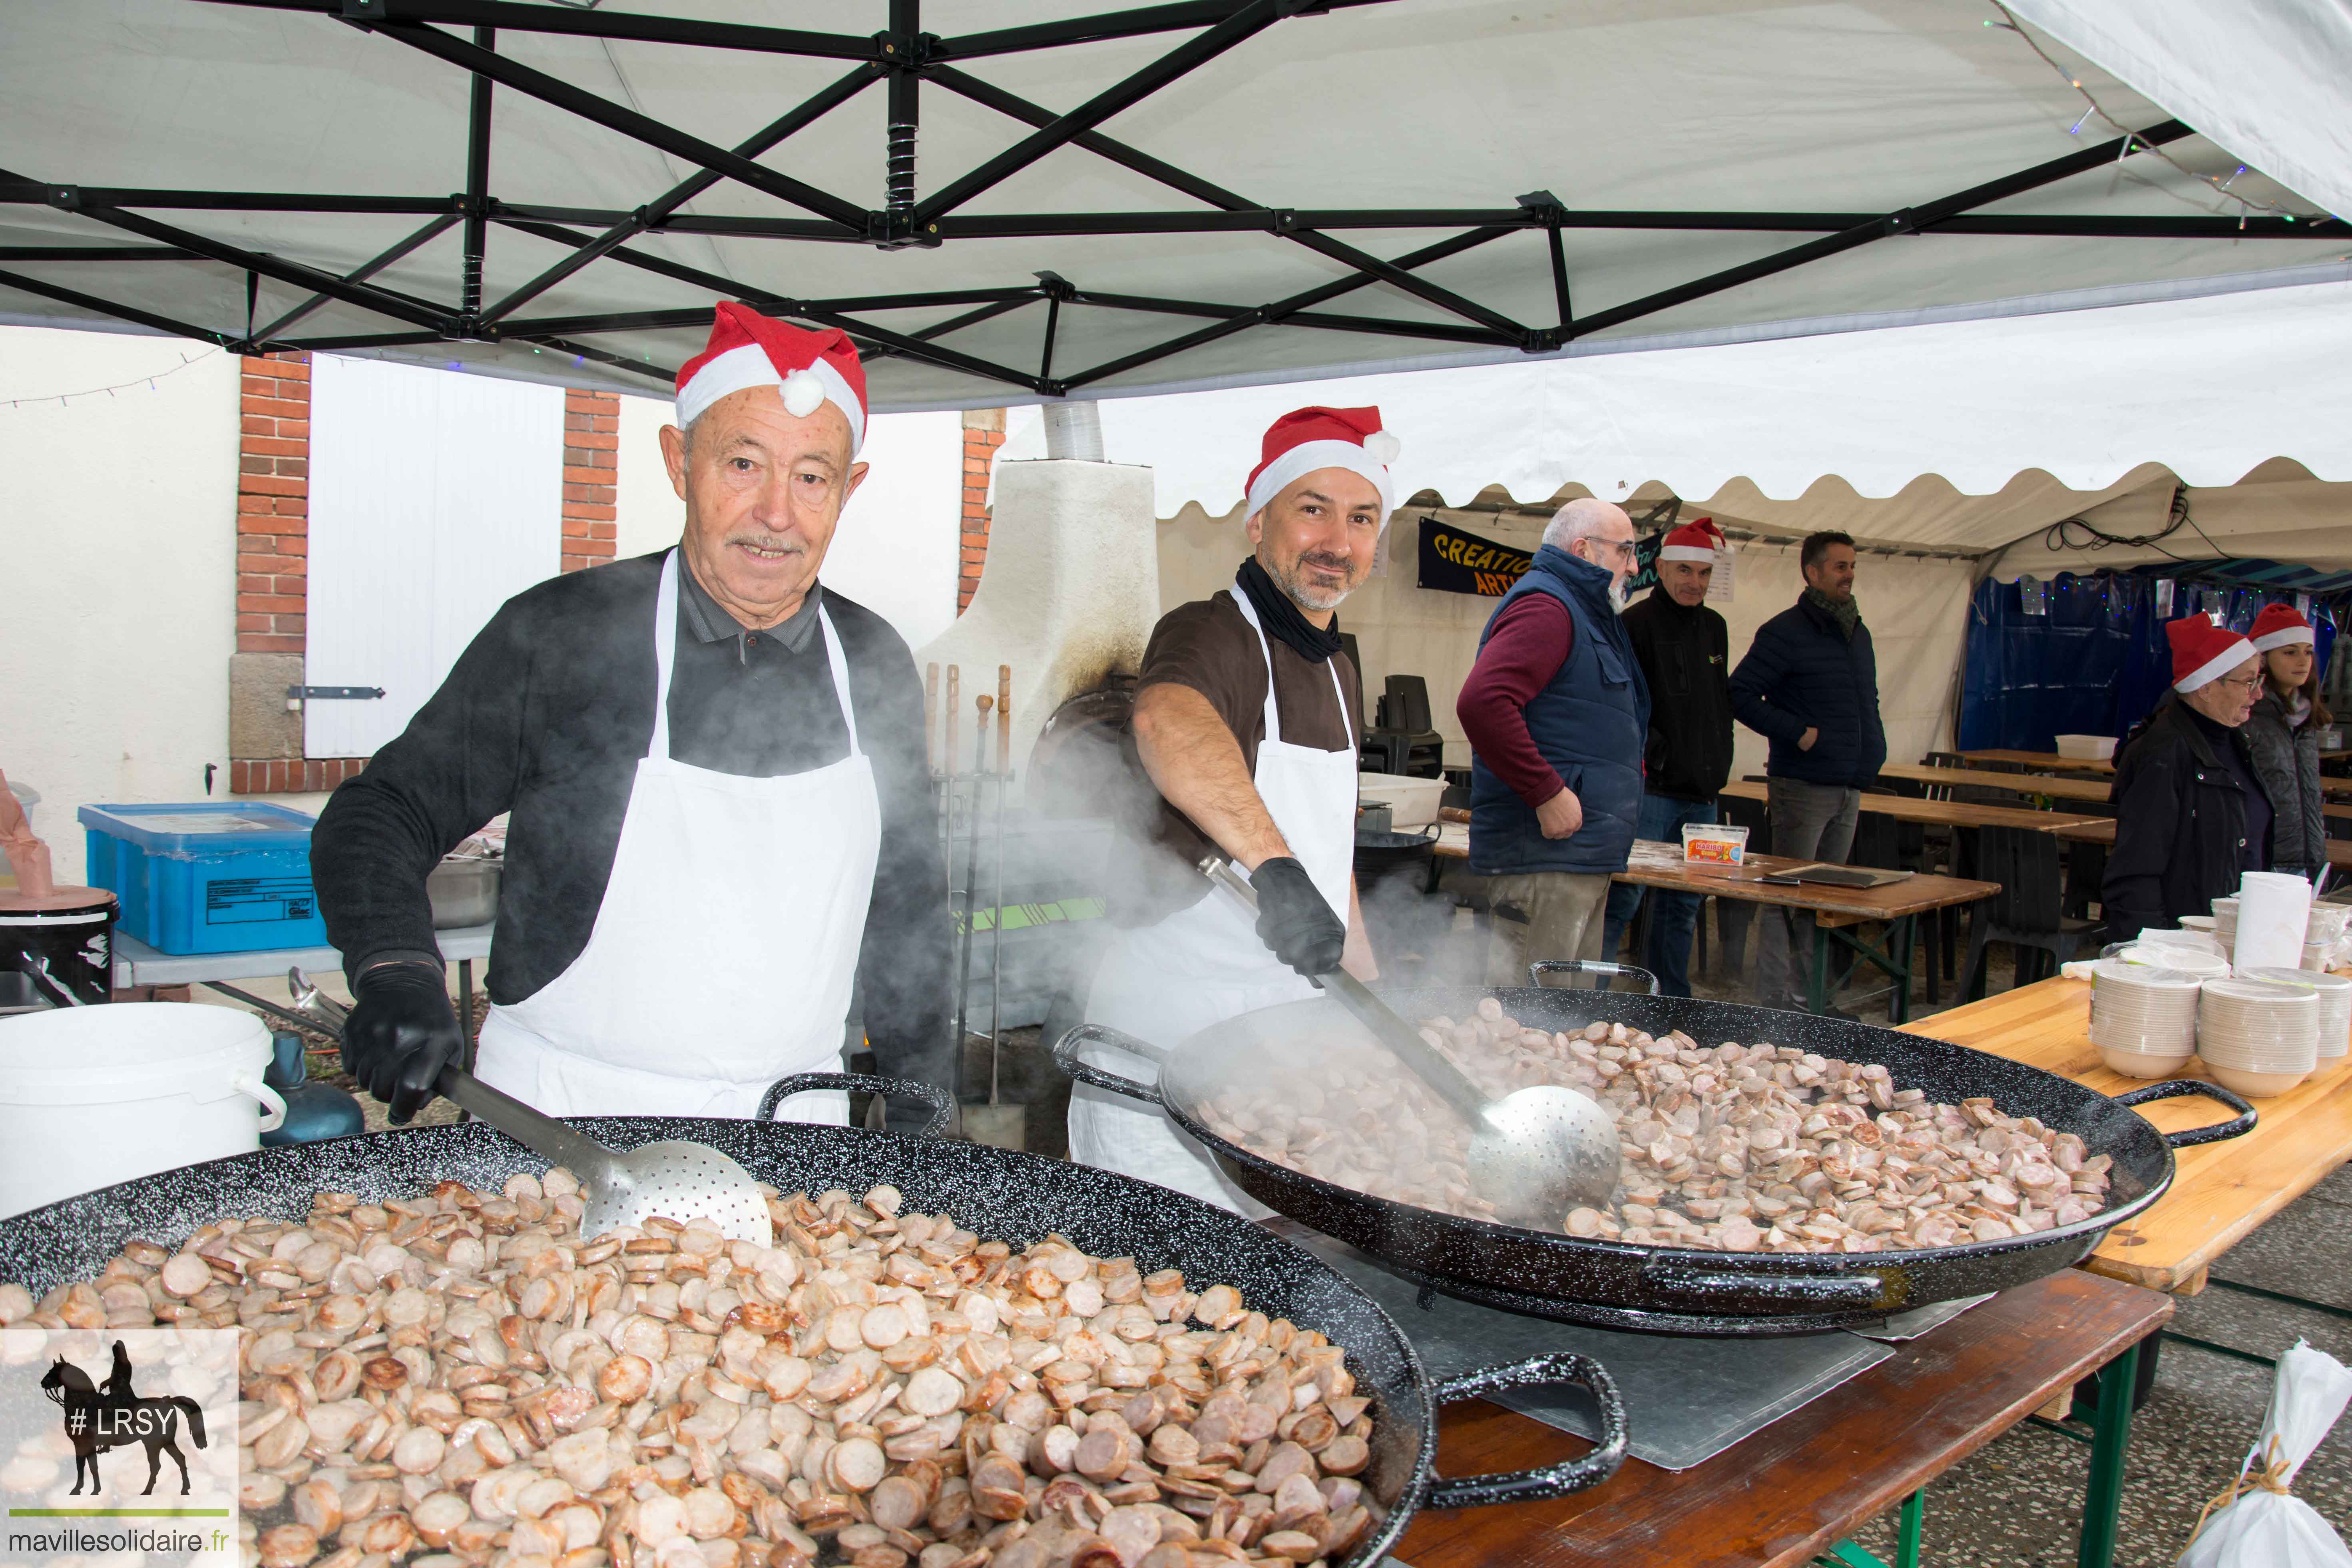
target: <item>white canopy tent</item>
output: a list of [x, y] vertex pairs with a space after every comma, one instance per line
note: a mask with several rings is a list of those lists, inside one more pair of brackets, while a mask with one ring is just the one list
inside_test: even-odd
[[[1879, 639], [1884, 706], [1898, 755], [1948, 744], [1969, 594], [1983, 574], [2042, 575], [2172, 559], [2262, 557], [2327, 569], [2352, 569], [2352, 386], [2340, 371], [2352, 351], [2352, 283], [2332, 282], [2189, 300], [1777, 341], [1102, 402], [1105, 456], [1154, 470], [1164, 600], [1173, 604], [1222, 587], [1242, 552], [1238, 502], [1264, 427], [1280, 412], [1309, 403], [1376, 404], [1402, 442], [1401, 490], [1427, 499], [1395, 514], [1382, 575], [1341, 613], [1359, 640], [1370, 693], [1391, 672], [1423, 676], [1441, 731], [1459, 745], [1450, 709], [1492, 601], [1415, 586], [1415, 544], [1426, 519], [1528, 550], [1558, 500], [1590, 492], [1641, 510], [1679, 497], [1684, 518], [1709, 512], [1742, 539], [1731, 620], [1735, 658], [1756, 625], [1796, 597], [1795, 540], [1815, 529], [1843, 529], [1873, 548], [1861, 577], [1866, 613]], [[1042, 417], [1016, 412], [999, 463], [1043, 455]], [[2174, 490], [2184, 485], [2188, 522], [2172, 523]], [[2157, 540], [2140, 547], [2105, 542], [2100, 535]]]
[[732, 295], [860, 338], [882, 408], [956, 407], [1327, 376], [1358, 371], [1779, 336], [2258, 287], [2345, 265], [2352, 16], [2294, 0], [2019, 0], [2020, 27], [1984, 0], [1205, 0], [1091, 15], [1105, 0], [882, 0], [783, 9], [751, 0], [635, 0], [635, 10], [512, 0], [113, 0], [108, 5], [13, 6], [0, 19], [0, 314], [23, 322], [180, 331], [236, 346], [301, 345], [582, 384], [654, 390], [698, 346], [711, 300]]

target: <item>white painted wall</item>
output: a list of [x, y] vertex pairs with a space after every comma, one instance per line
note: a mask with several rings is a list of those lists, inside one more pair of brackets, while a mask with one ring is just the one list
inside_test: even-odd
[[683, 521], [683, 507], [669, 481], [659, 449], [658, 431], [674, 421], [675, 405], [671, 400], [623, 395], [621, 399], [616, 489], [616, 559], [628, 559], [667, 548], [679, 541]]
[[565, 393], [562, 388], [320, 353], [312, 362], [305, 681], [313, 686], [381, 687], [380, 700], [318, 701], [306, 705], [304, 751], [309, 757], [368, 756], [398, 736], [505, 601], [560, 572]]
[[[7, 588], [0, 622], [0, 770], [42, 792], [30, 820], [52, 847], [60, 881], [84, 878], [83, 832], [74, 813], [83, 804], [204, 800], [204, 764], [218, 763], [214, 799], [226, 800], [227, 674], [234, 646], [235, 526], [239, 393], [237, 360], [183, 340], [0, 326], [0, 579]], [[57, 395], [111, 386], [116, 393], [56, 402]]]
[[[869, 465], [868, 477], [845, 510], [821, 573], [823, 584], [885, 616], [913, 648], [926, 645], [954, 622], [960, 551], [962, 459], [961, 416], [952, 413], [881, 415], [871, 419], [861, 459]], [[617, 555], [624, 559], [667, 547], [678, 541], [684, 510], [663, 467], [657, 432], [673, 419], [673, 405], [667, 401], [624, 396], [622, 405], [617, 485]]]

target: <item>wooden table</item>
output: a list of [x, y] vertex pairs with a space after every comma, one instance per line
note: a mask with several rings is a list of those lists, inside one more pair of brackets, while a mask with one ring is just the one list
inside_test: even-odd
[[[2174, 1186], [2160, 1202], [2109, 1235], [2084, 1266], [2100, 1274], [2165, 1291], [2194, 1295], [2205, 1287], [2210, 1264], [2269, 1216], [2290, 1204], [2352, 1157], [2352, 1071], [2340, 1058], [2284, 1095], [2255, 1101], [2260, 1124], [2242, 1137], [2179, 1150]], [[2143, 1082], [2108, 1070], [2087, 1038], [2091, 984], [2055, 977], [1906, 1025], [1905, 1029], [2044, 1068], [2108, 1095], [2119, 1094]], [[2179, 1131], [2228, 1121], [2233, 1113], [2218, 1101], [2192, 1098], [2146, 1104], [2137, 1111], [2163, 1131]], [[2201, 1062], [2194, 1058], [2175, 1077], [2210, 1079]]]
[[[1985, 788], [2078, 802], [2107, 803], [2112, 788], [2111, 779], [2101, 777], [2068, 777], [1959, 769], [1937, 768], [1914, 764], [1890, 764], [1881, 768], [1879, 776], [1942, 788]], [[2352, 799], [2325, 801], [2324, 815], [2352, 820]]]
[[1916, 764], [1889, 764], [1880, 768], [1880, 777], [1915, 783], [1937, 788], [1979, 788], [2043, 796], [2053, 799], [2103, 804], [2108, 800], [2111, 784], [2103, 779], [1933, 767]]
[[[1834, 1550], [1841, 1564], [1880, 1563], [1844, 1538], [1897, 1500], [1905, 1501], [1898, 1568], [1918, 1563], [1921, 1489], [2051, 1399], [2095, 1374], [2097, 1395], [2076, 1405], [2094, 1421], [2092, 1464], [2077, 1562], [2096, 1568], [2111, 1563], [2139, 1344], [2171, 1315], [2171, 1301], [2156, 1293], [2069, 1270], [1998, 1296], [1917, 1339], [1895, 1344], [1894, 1356], [1696, 1467], [1674, 1473], [1630, 1458], [1612, 1479], [1580, 1494], [1549, 1501], [1417, 1514], [1394, 1553], [1414, 1568], [1507, 1564], [1548, 1568], [1796, 1568]], [[1451, 1477], [1556, 1463], [1589, 1451], [1590, 1444], [1486, 1402], [1454, 1406], [1440, 1427], [1439, 1471]]]
[[[1850, 889], [1820, 884], [1770, 885], [1757, 879], [1769, 872], [1817, 862], [1752, 854], [1740, 868], [1689, 868], [1679, 861], [1634, 863], [1612, 879], [1627, 884], [1808, 911], [1814, 916], [1813, 949], [1808, 987], [1808, 1009], [1821, 1014], [1828, 998], [1829, 953], [1834, 942], [1886, 973], [1894, 983], [1889, 1016], [1898, 1019], [1907, 1016], [1909, 982], [1913, 973], [1917, 916], [1948, 908], [1978, 905], [2000, 890], [1996, 884], [1922, 873], [1875, 889]], [[1435, 858], [1461, 860], [1468, 858], [1468, 825], [1441, 812], [1441, 833], [1433, 848]], [[1887, 926], [1883, 946], [1869, 942], [1853, 930], [1869, 922]]]
[[2113, 773], [2113, 762], [2062, 757], [2057, 752], [2000, 749], [1981, 749], [1958, 752], [1966, 761], [2008, 763], [2036, 770]]
[[[2065, 824], [2112, 819], [2089, 817], [2075, 814], [1949, 801], [1930, 800], [1872, 791], [1861, 792], [1860, 810], [1910, 822], [1963, 828], [2007, 826], [2050, 832]], [[1722, 796], [1767, 804], [1769, 787], [1765, 783], [1743, 780], [1727, 784], [1720, 793]]]
[[[2072, 821], [2053, 829], [2058, 837], [2071, 841], [2100, 845], [2111, 847], [2116, 840], [2116, 822], [2114, 817]], [[2330, 864], [2338, 869], [2352, 869], [2352, 840], [2331, 838], [2326, 842]]]

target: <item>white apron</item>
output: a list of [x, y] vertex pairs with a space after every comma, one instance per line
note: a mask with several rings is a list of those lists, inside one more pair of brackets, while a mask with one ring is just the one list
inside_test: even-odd
[[[843, 761], [800, 773], [758, 779], [688, 766], [670, 757], [668, 701], [677, 627], [678, 552], [663, 567], [654, 619], [657, 669], [656, 712], [647, 753], [637, 766], [609, 880], [588, 944], [567, 969], [523, 1003], [490, 1008], [481, 1031], [478, 1071], [483, 1079], [551, 1115], [636, 1114], [750, 1118], [771, 1082], [794, 1072], [837, 1069], [878, 852], [881, 814], [870, 760], [860, 749], [845, 657], [830, 618], [819, 608], [824, 644], [850, 745]], [[822, 1090], [791, 1098], [779, 1111], [782, 1120], [846, 1122], [847, 1095]]]
[[[1275, 956], [1257, 936], [1252, 914], [1231, 894], [1212, 889], [1204, 898], [1155, 924], [1114, 934], [1097, 972], [1085, 1011], [1086, 1018], [1168, 1049], [1207, 1026], [1248, 1011], [1316, 996], [1318, 989]], [[1229, 594], [1258, 637], [1269, 670], [1264, 731], [1254, 770], [1254, 786], [1278, 829], [1324, 899], [1344, 921], [1349, 913], [1359, 780], [1356, 750], [1327, 751], [1285, 742], [1274, 693], [1270, 646], [1245, 594]], [[1068, 1124], [1071, 1158], [1191, 1194], [1254, 1218], [1270, 1213], [1230, 1184], [1197, 1143], [1160, 1113], [1107, 1091], [1074, 1084]], [[1098, 1047], [1085, 1053], [1089, 1063], [1148, 1083], [1157, 1079], [1155, 1065], [1130, 1053]], [[1334, 664], [1330, 677], [1343, 716], [1347, 710]]]

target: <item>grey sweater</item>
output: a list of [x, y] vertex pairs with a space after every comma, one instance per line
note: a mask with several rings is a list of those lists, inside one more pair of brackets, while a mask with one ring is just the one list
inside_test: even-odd
[[2311, 874], [2326, 865], [2326, 829], [2319, 773], [2316, 726], [2308, 716], [2303, 725], [2290, 727], [2284, 701], [2267, 688], [2242, 728], [2259, 778], [2273, 806], [2273, 868]]

